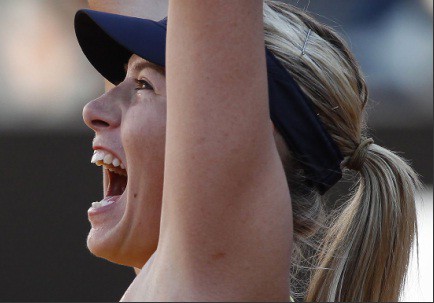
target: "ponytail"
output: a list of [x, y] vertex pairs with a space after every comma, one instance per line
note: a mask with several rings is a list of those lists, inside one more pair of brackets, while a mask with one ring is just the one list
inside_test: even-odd
[[415, 192], [420, 186], [417, 175], [406, 162], [394, 153], [375, 144], [369, 139], [360, 141], [361, 134], [366, 133], [365, 109], [368, 102], [368, 89], [359, 65], [343, 39], [332, 29], [320, 23], [300, 9], [276, 0], [264, 0], [264, 30], [265, 44], [281, 62], [311, 101], [314, 109], [346, 159], [342, 164], [343, 167], [357, 172], [357, 184], [351, 197], [342, 207], [330, 211], [317, 191], [306, 186], [304, 171], [301, 164], [277, 134], [276, 144], [284, 166], [290, 191], [294, 218], [291, 284], [293, 298], [309, 301], [397, 301], [405, 279], [412, 247], [417, 238], [417, 230], [415, 204]]
[[371, 144], [365, 144], [364, 164], [360, 166], [359, 179], [357, 187], [353, 196], [343, 208], [339, 210], [325, 236], [320, 248], [318, 267], [313, 274], [306, 297], [306, 301], [398, 301], [401, 290], [405, 280], [412, 246], [417, 238], [417, 231], [415, 202], [415, 192], [420, 186], [417, 175], [404, 160], [392, 152], [375, 144], [368, 140]]

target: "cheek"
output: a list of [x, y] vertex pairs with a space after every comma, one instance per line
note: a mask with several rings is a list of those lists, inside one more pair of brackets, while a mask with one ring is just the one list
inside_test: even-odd
[[[160, 154], [164, 155], [166, 120], [166, 108], [165, 103], [151, 102], [145, 103], [138, 103], [130, 107], [124, 117], [122, 124], [121, 136], [123, 145], [128, 161], [132, 161], [137, 158], [146, 158], [151, 155], [154, 160], [156, 156]], [[131, 159], [128, 159], [130, 155]]]

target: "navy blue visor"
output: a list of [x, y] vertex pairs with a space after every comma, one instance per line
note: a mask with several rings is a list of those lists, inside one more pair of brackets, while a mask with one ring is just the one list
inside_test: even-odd
[[[340, 164], [343, 158], [336, 144], [324, 127], [315, 112], [312, 104], [289, 73], [275, 56], [267, 48], [266, 53], [268, 76], [270, 116], [274, 124], [305, 171], [309, 185], [316, 187], [322, 195], [342, 178]], [[85, 9], [78, 11], [75, 17], [75, 30], [78, 41], [84, 53], [93, 66], [108, 80], [115, 85], [121, 83], [126, 75], [125, 67], [133, 53], [138, 56], [161, 67], [165, 67], [166, 36], [167, 28], [167, 18], [157, 22], [150, 20], [112, 14]]]

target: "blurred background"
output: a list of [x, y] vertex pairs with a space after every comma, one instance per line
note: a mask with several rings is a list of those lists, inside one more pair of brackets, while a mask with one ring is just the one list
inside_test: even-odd
[[[118, 301], [134, 276], [133, 270], [92, 257], [86, 248], [86, 238], [89, 227], [86, 212], [92, 201], [100, 200], [102, 185], [100, 170], [90, 164], [92, 132], [84, 126], [81, 116], [82, 106], [105, 91], [103, 80], [87, 61], [78, 46], [73, 29], [73, 18], [77, 9], [87, 7], [87, 0], [0, 0], [0, 155], [0, 249], [0, 301]], [[421, 176], [426, 189], [419, 193], [418, 210], [420, 221], [420, 269], [414, 261], [410, 270], [409, 282], [403, 296], [402, 301], [433, 301], [433, 295], [433, 22], [433, 0], [356, 0], [298, 1], [287, 1], [306, 10], [336, 29], [347, 41], [361, 64], [367, 78], [371, 93], [368, 124], [376, 143], [399, 152], [410, 161]], [[153, 14], [160, 16], [166, 15], [162, 4]]]

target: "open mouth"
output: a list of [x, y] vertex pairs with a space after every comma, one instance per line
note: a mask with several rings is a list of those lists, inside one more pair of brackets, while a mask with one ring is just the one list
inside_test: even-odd
[[122, 195], [126, 188], [128, 178], [125, 170], [122, 171], [111, 168], [107, 168], [106, 164], [105, 167], [105, 172], [108, 177], [108, 184], [107, 191], [105, 195], [106, 197], [109, 196], [118, 196]]
[[99, 202], [93, 202], [92, 205], [93, 208], [98, 208], [112, 204], [117, 201], [120, 196], [124, 193], [126, 188], [128, 179], [126, 170], [125, 166], [120, 159], [115, 156], [109, 152], [104, 150], [99, 149], [94, 152], [91, 162], [99, 166], [103, 166], [105, 175], [108, 182], [104, 195], [104, 199]]

